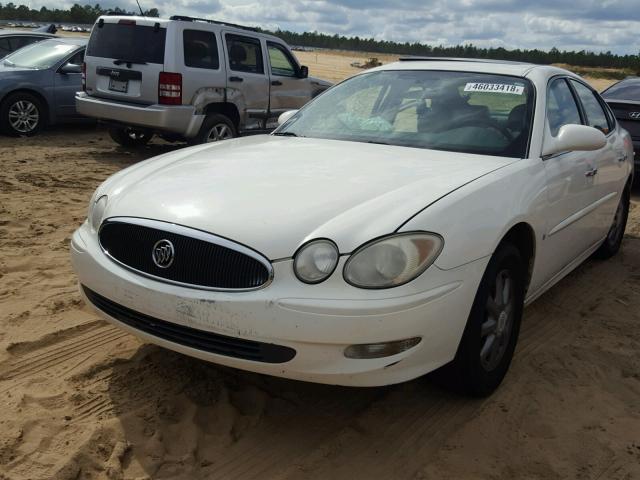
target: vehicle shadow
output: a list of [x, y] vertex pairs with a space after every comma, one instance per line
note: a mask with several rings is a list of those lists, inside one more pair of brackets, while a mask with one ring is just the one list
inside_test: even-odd
[[[386, 478], [400, 471], [411, 475], [419, 465], [405, 462], [406, 450], [401, 448], [404, 441], [421, 439], [420, 448], [413, 446], [412, 456], [422, 448], [433, 448], [433, 442], [480, 408], [482, 401], [460, 397], [442, 390], [426, 378], [394, 386], [375, 388], [353, 388], [323, 385], [288, 380], [226, 368], [171, 352], [152, 345], [142, 345], [130, 360], [114, 366], [107, 391], [129, 447], [121, 462], [122, 472], [126, 478], [148, 475], [152, 478], [249, 478], [258, 474], [264, 478], [301, 474], [308, 478], [314, 463], [331, 456], [342, 465], [360, 465], [367, 478]], [[392, 470], [382, 475], [375, 454], [390, 447], [398, 450], [386, 456]], [[347, 459], [343, 447], [351, 445]]]

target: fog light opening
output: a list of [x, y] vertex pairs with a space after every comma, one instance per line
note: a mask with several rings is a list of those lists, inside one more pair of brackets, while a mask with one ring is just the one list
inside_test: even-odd
[[351, 345], [344, 349], [344, 353], [345, 357], [355, 359], [371, 359], [387, 357], [401, 353], [414, 347], [422, 340], [419, 336], [407, 339], [381, 343], [363, 344]]

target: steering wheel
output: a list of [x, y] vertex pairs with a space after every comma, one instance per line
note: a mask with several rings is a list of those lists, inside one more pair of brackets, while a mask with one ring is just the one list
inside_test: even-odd
[[512, 133], [507, 129], [499, 124], [494, 120], [490, 118], [479, 117], [465, 118], [461, 121], [451, 121], [439, 126], [433, 130], [436, 133], [441, 133], [448, 130], [470, 126], [476, 127], [481, 126], [496, 130], [510, 142], [514, 140]]

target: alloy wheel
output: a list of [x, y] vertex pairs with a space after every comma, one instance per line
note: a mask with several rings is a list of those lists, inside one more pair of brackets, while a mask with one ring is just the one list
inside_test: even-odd
[[8, 112], [9, 122], [12, 128], [19, 133], [29, 133], [33, 131], [37, 128], [39, 121], [39, 111], [35, 104], [27, 100], [19, 100], [10, 107]]
[[481, 326], [481, 337], [480, 360], [483, 367], [487, 372], [495, 369], [501, 361], [508, 347], [513, 325], [513, 318], [515, 295], [512, 275], [509, 270], [504, 269], [497, 274], [486, 302], [486, 317]]
[[233, 138], [233, 133], [231, 129], [227, 124], [223, 123], [215, 124], [212, 129], [211, 129], [207, 138], [207, 143], [212, 142], [229, 139]]
[[611, 245], [615, 244], [618, 240], [622, 230], [624, 221], [624, 197], [620, 202], [617, 208], [612, 225], [608, 234], [607, 240]]

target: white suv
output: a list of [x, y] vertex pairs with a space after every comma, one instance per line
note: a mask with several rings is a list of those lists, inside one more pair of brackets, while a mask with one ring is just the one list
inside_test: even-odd
[[222, 22], [185, 17], [157, 18], [123, 16], [103, 16], [98, 19], [92, 30], [85, 57], [83, 91], [76, 94], [76, 106], [79, 113], [99, 119], [111, 125], [110, 134], [116, 142], [128, 146], [144, 144], [156, 133], [168, 140], [186, 140], [192, 143], [202, 143], [235, 137], [239, 132], [265, 130], [276, 126], [278, 116], [285, 111], [299, 108], [312, 98], [331, 86], [330, 82], [308, 77], [308, 68], [300, 65], [289, 48], [281, 39], [248, 28]]

